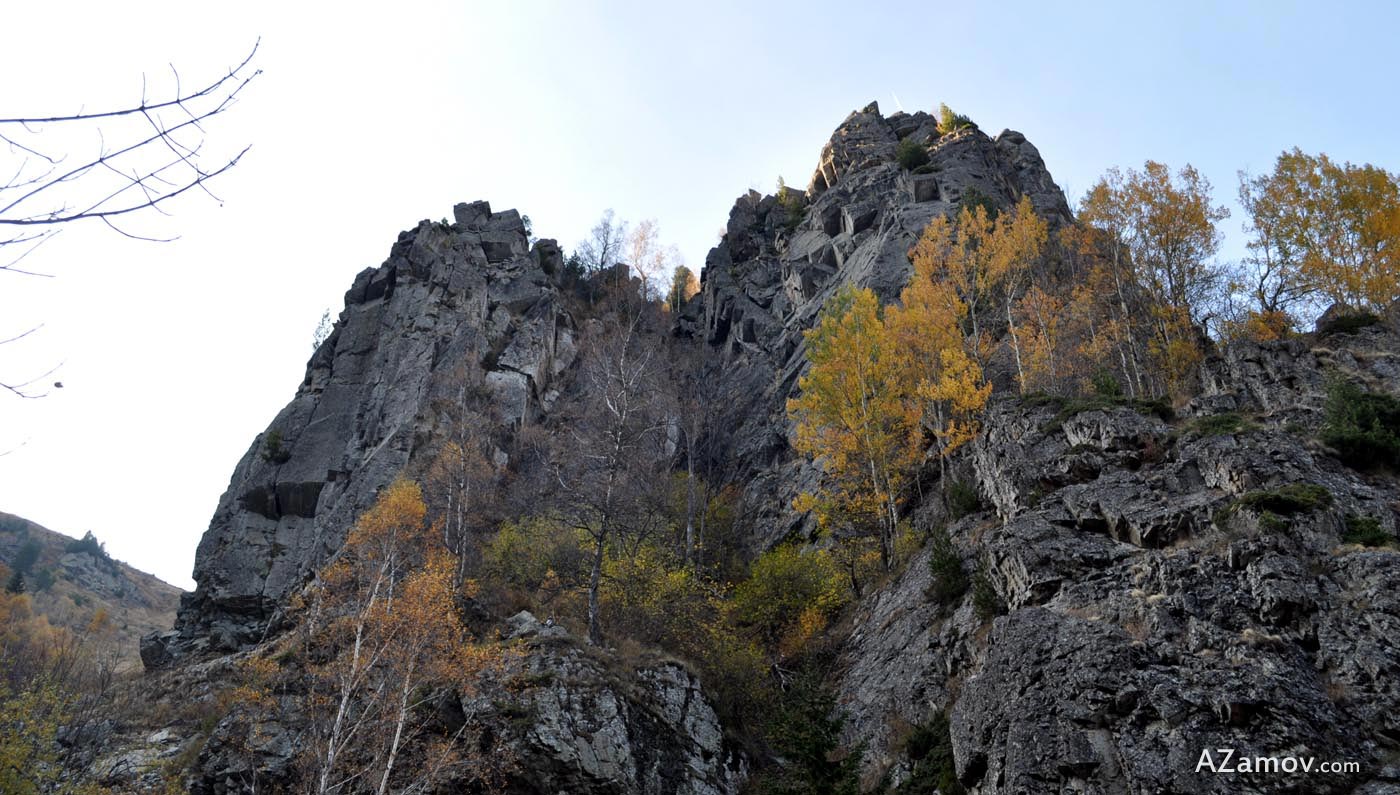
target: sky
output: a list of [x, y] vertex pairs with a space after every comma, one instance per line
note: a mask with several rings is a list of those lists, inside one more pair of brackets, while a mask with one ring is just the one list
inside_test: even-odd
[[[159, 244], [126, 239], [98, 225], [72, 225], [24, 261], [43, 277], [0, 272], [0, 340], [42, 323], [38, 332], [0, 347], [0, 381], [22, 381], [50, 370], [65, 386], [33, 401], [0, 394], [0, 508], [73, 536], [92, 530], [114, 556], [187, 589], [196, 546], [240, 456], [296, 391], [322, 311], [337, 313], [356, 272], [381, 263], [400, 230], [450, 215], [454, 203], [480, 199], [530, 215], [536, 233], [572, 249], [606, 208], [631, 221], [652, 218], [697, 271], [738, 195], [751, 188], [771, 193], [778, 179], [806, 186], [822, 146], [845, 115], [875, 99], [885, 113], [951, 106], [993, 134], [1007, 127], [1027, 134], [1073, 202], [1109, 167], [1192, 163], [1213, 182], [1217, 199], [1233, 208], [1223, 258], [1242, 253], [1236, 171], [1263, 172], [1286, 147], [1400, 171], [1400, 105], [1394, 101], [1394, 40], [1400, 6], [1387, 3], [1175, 3], [1135, 9], [1126, 3], [844, 3], [418, 2], [333, 4], [250, 1], [233, 4], [130, 2], [10, 3], [0, 14], [0, 117], [26, 117], [122, 106], [169, 88], [172, 63], [186, 85], [220, 75], [261, 41], [255, 64], [262, 71], [232, 110], [206, 126], [210, 153], [252, 150], [206, 194], [181, 196], [167, 217], [141, 219], [138, 233], [179, 239]], [[15, 168], [17, 153], [0, 148], [0, 171]]]

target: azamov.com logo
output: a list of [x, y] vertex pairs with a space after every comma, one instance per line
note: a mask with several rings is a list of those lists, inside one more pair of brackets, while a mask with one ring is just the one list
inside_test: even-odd
[[1221, 774], [1294, 773], [1355, 773], [1360, 771], [1360, 763], [1355, 761], [1329, 761], [1320, 762], [1314, 757], [1280, 756], [1256, 756], [1238, 755], [1235, 749], [1227, 748], [1207, 749], [1202, 750], [1195, 772], [1207, 772]]

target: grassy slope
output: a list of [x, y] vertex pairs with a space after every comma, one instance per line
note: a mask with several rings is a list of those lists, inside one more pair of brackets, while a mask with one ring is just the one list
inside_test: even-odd
[[[82, 630], [100, 609], [105, 609], [115, 631], [116, 651], [125, 664], [139, 666], [139, 638], [148, 632], [169, 629], [173, 624], [181, 590], [153, 576], [105, 556], [64, 550], [74, 539], [13, 515], [0, 512], [0, 561], [5, 581], [9, 578], [11, 565], [28, 540], [36, 542], [40, 551], [26, 578], [26, 591], [31, 595], [35, 611], [45, 615], [52, 624]], [[41, 570], [53, 574], [53, 584], [46, 589], [39, 589]]]

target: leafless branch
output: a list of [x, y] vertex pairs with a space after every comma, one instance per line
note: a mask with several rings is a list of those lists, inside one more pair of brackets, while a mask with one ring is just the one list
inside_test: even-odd
[[[66, 170], [42, 169], [36, 174], [28, 168], [34, 157], [53, 166], [64, 160], [19, 139], [17, 134], [0, 133], [0, 139], [27, 156], [0, 192], [0, 225], [23, 227], [56, 226], [89, 219], [109, 219], [146, 210], [164, 211], [163, 205], [197, 187], [216, 200], [207, 183], [237, 165], [251, 147], [246, 146], [211, 170], [200, 161], [204, 148], [204, 122], [229, 110], [246, 87], [262, 72], [251, 67], [259, 45], [255, 44], [248, 56], [225, 75], [192, 92], [183, 91], [178, 72], [172, 67], [175, 77], [175, 97], [151, 103], [147, 97], [144, 79], [141, 99], [135, 107], [95, 113], [0, 119], [0, 132], [9, 127], [34, 135], [44, 134], [44, 125], [67, 125], [76, 129], [95, 128], [99, 143], [96, 155]], [[134, 134], [126, 127], [115, 131], [127, 141], [109, 150], [106, 143], [107, 131], [95, 122], [128, 116], [138, 117], [146, 132]], [[148, 161], [158, 148], [170, 154], [153, 164]], [[147, 240], [172, 240], [120, 231], [130, 237]], [[167, 121], [161, 110], [177, 112], [184, 118]], [[105, 189], [99, 173], [108, 175]], [[43, 202], [54, 195], [58, 201]]]
[[[178, 70], [170, 66], [174, 81], [170, 98], [152, 101], [143, 74], [140, 98], [134, 106], [105, 111], [28, 117], [0, 118], [0, 157], [13, 157], [13, 167], [0, 158], [0, 174], [11, 175], [0, 186], [0, 227], [14, 228], [12, 233], [0, 234], [0, 271], [35, 276], [47, 276], [17, 265], [68, 224], [97, 218], [118, 235], [142, 241], [167, 242], [177, 238], [133, 232], [128, 222], [116, 222], [144, 214], [166, 215], [169, 202], [197, 187], [215, 201], [219, 200], [207, 184], [238, 164], [251, 147], [246, 145], [230, 157], [215, 157], [213, 167], [204, 165], [206, 122], [232, 108], [246, 87], [262, 73], [252, 65], [260, 47], [260, 39], [236, 67], [194, 90], [186, 90]], [[56, 371], [57, 367], [38, 377], [19, 384], [0, 382], [0, 389], [26, 399], [44, 396], [31, 387]], [[96, 137], [96, 153], [74, 158], [78, 165], [66, 167], [69, 157], [62, 149], [85, 136]], [[11, 342], [32, 333], [28, 331], [3, 342]]]
[[[175, 106], [215, 94], [225, 83], [238, 80], [251, 64], [260, 45], [260, 38], [245, 59], [236, 67], [230, 70], [228, 74], [198, 91], [186, 96], [177, 94], [176, 98], [163, 102], [146, 105], [144, 90], [141, 104], [134, 108], [125, 108], [105, 112], [30, 118], [0, 118], [0, 124], [30, 125], [63, 122], [83, 121], [129, 115]], [[261, 72], [257, 70], [253, 75], [242, 79], [240, 87]], [[238, 93], [236, 88], [232, 93]]]

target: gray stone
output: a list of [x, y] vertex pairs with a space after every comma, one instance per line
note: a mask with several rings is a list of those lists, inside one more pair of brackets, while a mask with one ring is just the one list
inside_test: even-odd
[[932, 174], [916, 174], [911, 176], [911, 190], [913, 201], [918, 202], [925, 202], [938, 200], [941, 196], [938, 185], [937, 177]]
[[[424, 450], [438, 417], [430, 405], [436, 396], [451, 392], [462, 368], [477, 369], [497, 350], [497, 370], [481, 375], [501, 396], [497, 419], [504, 425], [516, 425], [541, 409], [541, 400], [575, 356], [570, 317], [542, 263], [558, 261], [547, 245], [531, 257], [520, 215], [514, 211], [493, 214], [485, 201], [455, 206], [456, 225], [449, 229], [427, 221], [401, 235], [383, 266], [357, 275], [332, 334], [311, 359], [301, 388], [239, 462], [197, 552], [194, 574], [197, 589], [183, 601], [177, 624], [179, 638], [154, 640], [148, 647], [154, 664], [197, 648], [235, 650], [260, 640], [279, 614], [284, 600], [336, 551], [356, 516], [373, 502], [375, 495]], [[270, 431], [280, 434], [281, 460], [266, 454]]]

